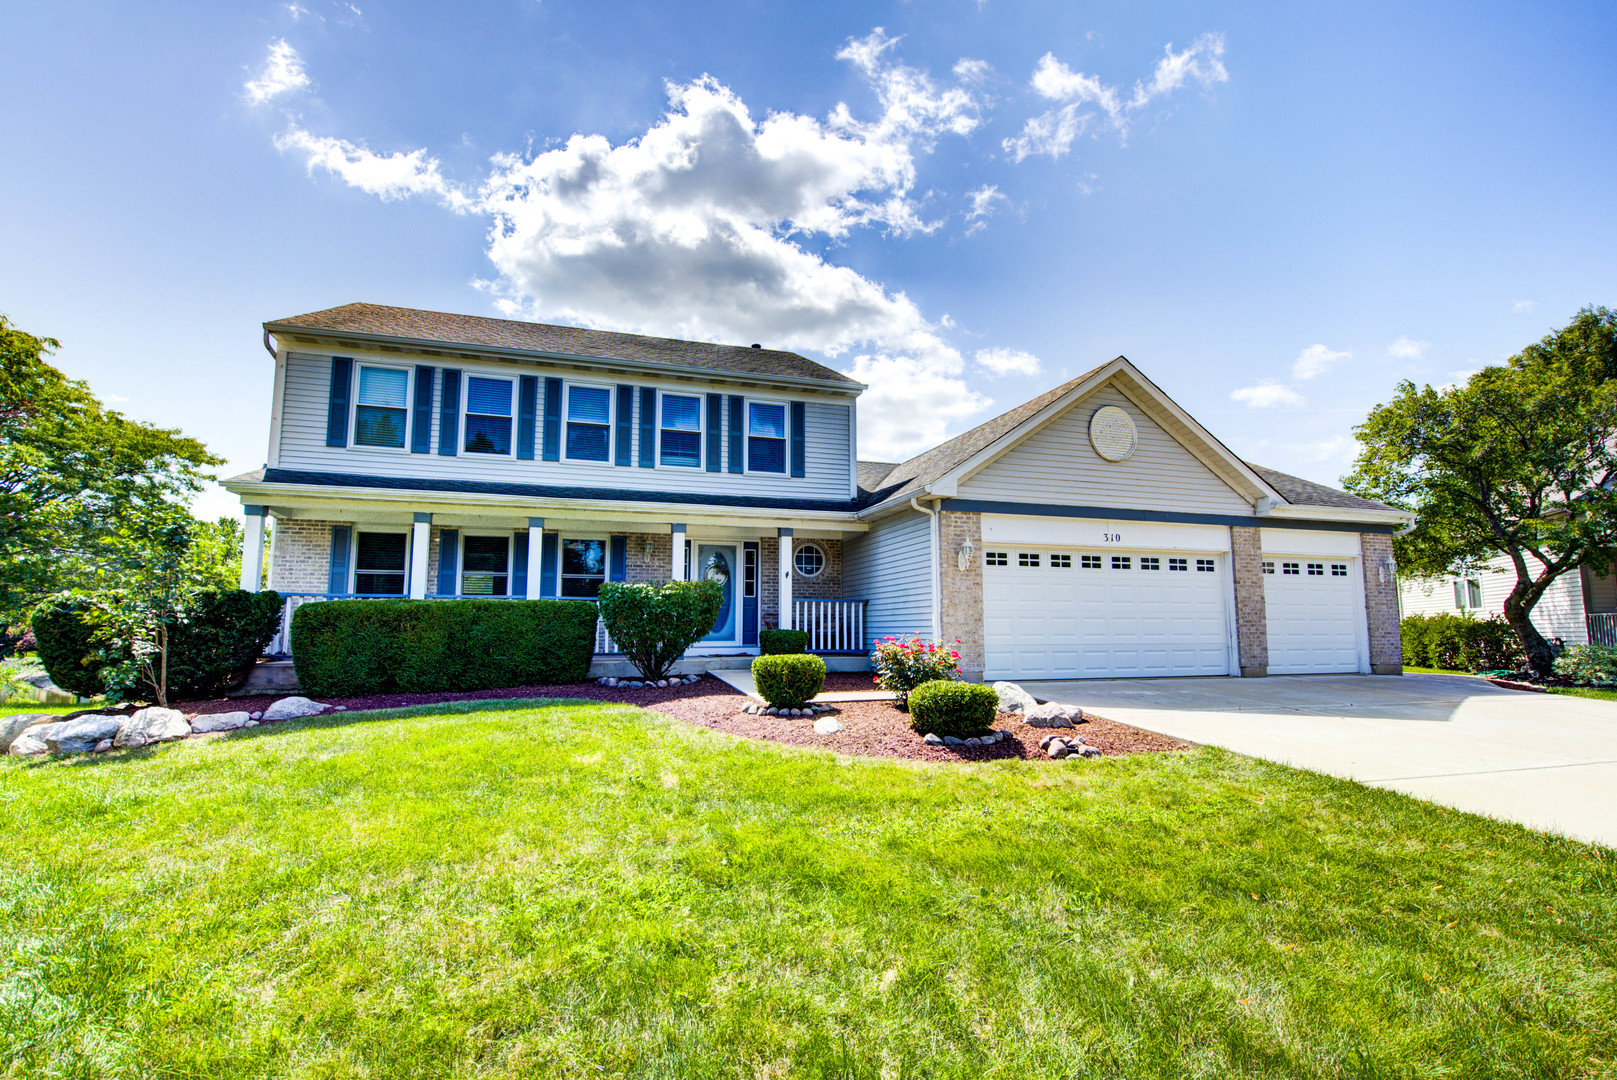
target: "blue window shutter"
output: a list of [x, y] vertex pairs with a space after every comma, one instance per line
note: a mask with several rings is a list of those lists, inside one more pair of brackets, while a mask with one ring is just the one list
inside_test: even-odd
[[440, 545], [439, 566], [436, 593], [442, 596], [455, 596], [458, 592], [458, 570], [459, 536], [458, 529], [442, 529], [440, 533]]
[[558, 378], [546, 378], [545, 385], [543, 440], [542, 456], [545, 461], [558, 461], [560, 457], [561, 436], [562, 380]]
[[[742, 645], [757, 645], [759, 629], [758, 595], [761, 587], [761, 581], [743, 582], [742, 631]], [[754, 553], [753, 561], [754, 577], [762, 577], [762, 571], [759, 561], [762, 556], [757, 542], [744, 542], [744, 551]], [[746, 570], [746, 558], [743, 554], [743, 574]], [[750, 591], [752, 595], [745, 595]]]
[[531, 461], [534, 457], [535, 447], [535, 430], [537, 407], [538, 377], [525, 375], [519, 378], [519, 394], [517, 440], [517, 458]]
[[608, 580], [614, 582], [624, 582], [626, 577], [627, 537], [622, 535], [612, 535], [609, 540]]
[[557, 584], [557, 565], [559, 553], [559, 537], [555, 531], [547, 530], [543, 533], [542, 548], [541, 597], [555, 597], [559, 595]]
[[639, 466], [649, 468], [655, 466], [657, 391], [651, 387], [642, 387], [640, 391], [639, 452]]
[[524, 599], [527, 595], [527, 573], [529, 549], [529, 534], [526, 530], [518, 529], [513, 537], [512, 550], [512, 567], [510, 596]]
[[744, 472], [744, 429], [745, 425], [744, 410], [744, 399], [740, 396], [733, 395], [728, 398], [729, 424], [728, 455], [728, 472], [738, 474]]
[[617, 385], [616, 390], [616, 439], [614, 463], [617, 466], [631, 466], [631, 455], [633, 430], [634, 388], [629, 385]]
[[347, 525], [333, 525], [331, 529], [331, 545], [328, 581], [328, 594], [346, 594], [348, 590], [348, 572], [352, 527]]
[[459, 433], [460, 370], [446, 368], [442, 373], [442, 384], [439, 425], [438, 454], [453, 457], [457, 452]]
[[352, 359], [344, 357], [332, 357], [328, 406], [328, 420], [326, 443], [327, 447], [346, 447], [348, 432]]
[[412, 453], [426, 454], [431, 452], [431, 433], [435, 370], [433, 366], [417, 365], [415, 369], [414, 404], [412, 416], [411, 449]]
[[710, 393], [706, 395], [707, 403], [706, 472], [717, 472], [721, 471], [723, 399], [721, 394]]
[[805, 405], [801, 402], [792, 402], [790, 408], [790, 434], [791, 476], [803, 478], [806, 474], [805, 420]]

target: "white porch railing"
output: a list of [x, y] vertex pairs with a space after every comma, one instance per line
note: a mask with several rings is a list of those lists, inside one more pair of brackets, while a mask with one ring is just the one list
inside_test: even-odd
[[597, 655], [611, 655], [616, 654], [620, 651], [608, 633], [603, 620], [598, 618], [596, 629], [594, 650]]
[[808, 632], [809, 637], [807, 650], [812, 653], [861, 653], [869, 651], [869, 643], [865, 639], [865, 600], [794, 599], [792, 603], [792, 628]]
[[1586, 615], [1587, 633], [1588, 642], [1593, 645], [1617, 646], [1617, 613], [1595, 613]]

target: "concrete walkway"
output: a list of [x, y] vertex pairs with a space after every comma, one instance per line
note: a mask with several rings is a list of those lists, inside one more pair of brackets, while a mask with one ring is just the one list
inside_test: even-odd
[[[757, 690], [756, 685], [750, 670], [741, 669], [711, 670], [708, 674], [725, 682], [742, 693], [758, 701], [764, 700]], [[811, 699], [811, 703], [824, 703], [893, 700], [896, 695], [883, 691], [824, 692]]]
[[1474, 677], [1408, 674], [1402, 677], [1336, 676], [1027, 682], [1022, 687], [1039, 699], [1074, 703], [1108, 718], [1156, 732], [1399, 791], [1442, 804], [1617, 847], [1617, 702], [1503, 690]]

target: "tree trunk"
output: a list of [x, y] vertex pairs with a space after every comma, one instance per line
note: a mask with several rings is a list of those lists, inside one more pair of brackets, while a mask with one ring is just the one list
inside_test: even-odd
[[1554, 656], [1548, 641], [1541, 635], [1531, 621], [1529, 613], [1540, 596], [1534, 595], [1527, 599], [1531, 590], [1519, 581], [1504, 601], [1504, 615], [1520, 640], [1530, 669], [1541, 677], [1551, 675]]

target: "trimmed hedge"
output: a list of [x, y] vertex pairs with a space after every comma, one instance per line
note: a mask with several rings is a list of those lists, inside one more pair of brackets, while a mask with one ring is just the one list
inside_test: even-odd
[[1501, 616], [1479, 619], [1467, 615], [1442, 614], [1406, 616], [1400, 623], [1403, 661], [1406, 666], [1472, 671], [1518, 670], [1525, 664], [1525, 657], [1517, 634]]
[[763, 655], [778, 655], [801, 654], [807, 651], [809, 636], [806, 631], [785, 629], [761, 630], [759, 637], [760, 650]]
[[991, 686], [950, 680], [934, 680], [920, 685], [908, 694], [912, 728], [919, 733], [963, 738], [981, 734], [991, 729], [997, 713], [998, 694]]
[[301, 689], [310, 696], [353, 696], [386, 692], [464, 691], [584, 681], [593, 656], [597, 606], [585, 600], [460, 600], [432, 601], [402, 600], [340, 600], [305, 603], [295, 611], [292, 624], [292, 653]]
[[770, 705], [783, 708], [800, 708], [819, 693], [823, 687], [826, 671], [824, 662], [820, 657], [810, 654], [786, 654], [757, 657], [752, 661], [751, 669], [758, 691]]
[[94, 627], [87, 617], [96, 607], [91, 601], [80, 598], [66, 598], [47, 602], [35, 610], [30, 623], [35, 638], [37, 655], [54, 685], [83, 697], [95, 697], [105, 692], [105, 685], [99, 674], [99, 668], [105, 662], [98, 654], [101, 647], [93, 641]]

